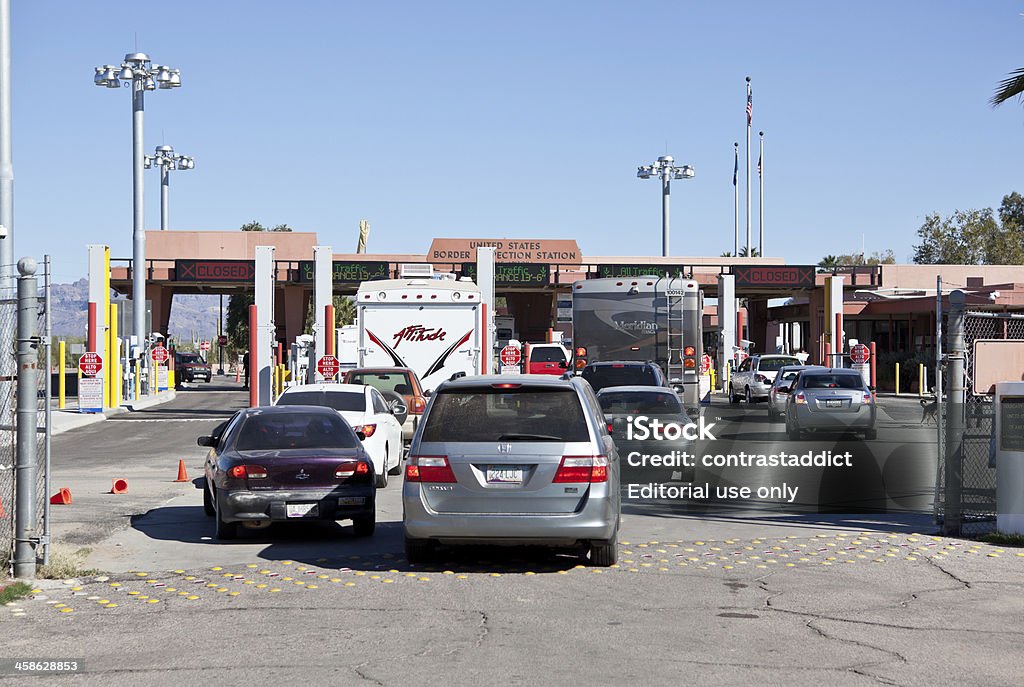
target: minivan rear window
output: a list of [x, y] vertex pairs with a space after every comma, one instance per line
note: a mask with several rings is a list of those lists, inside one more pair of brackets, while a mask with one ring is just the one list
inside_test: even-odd
[[444, 390], [436, 394], [422, 431], [421, 442], [478, 442], [523, 441], [579, 442], [589, 441], [588, 425], [578, 396], [573, 389], [544, 389], [533, 387], [516, 389], [492, 388], [480, 388]]
[[758, 364], [758, 371], [776, 372], [784, 366], [795, 365], [799, 365], [800, 361], [795, 358], [761, 358]]
[[582, 375], [585, 380], [589, 382], [596, 392], [607, 387], [618, 386], [658, 386], [658, 381], [650, 367], [646, 365], [627, 365], [623, 366], [603, 365], [585, 369]]

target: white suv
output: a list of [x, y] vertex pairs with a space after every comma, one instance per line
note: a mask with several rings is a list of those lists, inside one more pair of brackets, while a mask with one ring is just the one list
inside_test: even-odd
[[763, 354], [749, 357], [743, 361], [731, 378], [729, 391], [730, 403], [738, 403], [742, 397], [748, 404], [752, 404], [755, 400], [767, 398], [771, 387], [777, 373], [784, 366], [802, 364], [795, 356], [776, 354]]

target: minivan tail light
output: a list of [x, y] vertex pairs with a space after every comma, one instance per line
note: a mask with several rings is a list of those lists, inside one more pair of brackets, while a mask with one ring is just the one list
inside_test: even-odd
[[411, 411], [412, 414], [421, 414], [424, 412], [426, 405], [426, 399], [420, 396], [416, 396], [412, 398]]
[[805, 396], [801, 391], [794, 398], [795, 403], [799, 405], [808, 403]]
[[236, 465], [230, 469], [229, 473], [231, 477], [236, 478], [263, 479], [267, 478], [268, 474], [265, 467], [257, 465]]
[[552, 483], [602, 483], [607, 482], [608, 474], [608, 460], [606, 456], [600, 455], [596, 456], [563, 456]]
[[405, 480], [409, 482], [430, 483], [453, 483], [457, 481], [446, 456], [410, 456], [406, 468]]

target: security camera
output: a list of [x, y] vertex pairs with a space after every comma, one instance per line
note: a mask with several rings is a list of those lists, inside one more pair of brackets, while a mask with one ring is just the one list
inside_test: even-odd
[[[990, 294], [990, 298], [993, 302], [1000, 298], [1001, 294], [1000, 291], [996, 290], [997, 291], [992, 291]], [[0, 238], [4, 237], [7, 234], [3, 233], [5, 234], [0, 234]]]

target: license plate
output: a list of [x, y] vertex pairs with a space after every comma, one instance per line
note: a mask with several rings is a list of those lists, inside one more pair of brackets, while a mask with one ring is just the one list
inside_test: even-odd
[[842, 407], [843, 402], [842, 399], [826, 399], [825, 403], [826, 407]]
[[286, 516], [289, 518], [316, 517], [318, 516], [318, 504], [314, 503], [306, 503], [292, 504], [286, 504]]
[[365, 497], [339, 497], [338, 500], [337, 505], [341, 506], [364, 505], [365, 503]]
[[486, 480], [488, 484], [520, 484], [523, 482], [524, 472], [523, 468], [512, 466], [489, 466], [486, 471]]

